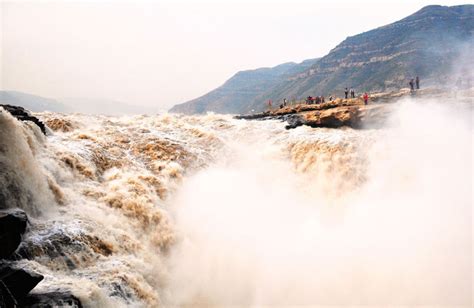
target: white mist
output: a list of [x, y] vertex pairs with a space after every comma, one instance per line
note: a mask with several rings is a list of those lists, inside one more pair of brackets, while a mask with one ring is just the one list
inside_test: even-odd
[[[289, 161], [286, 144], [282, 144], [281, 132], [253, 131], [230, 142], [233, 155], [186, 180], [175, 201], [176, 228], [180, 241], [170, 256], [169, 286], [165, 290], [166, 302], [171, 305], [208, 306], [278, 306], [371, 305], [375, 307], [424, 305], [433, 306], [471, 306], [472, 244], [472, 116], [469, 108], [449, 106], [434, 102], [416, 102], [408, 100], [401, 103], [398, 111], [391, 120], [390, 127], [375, 133], [371, 131], [360, 132], [376, 136], [370, 148], [362, 149], [369, 163], [365, 165], [366, 182], [360, 187], [337, 196], [318, 195], [322, 177], [311, 179], [311, 175], [295, 172], [295, 162]], [[318, 129], [298, 128], [317, 135]], [[288, 143], [294, 135], [302, 136], [299, 132], [291, 132]], [[329, 179], [334, 170], [327, 169]]]

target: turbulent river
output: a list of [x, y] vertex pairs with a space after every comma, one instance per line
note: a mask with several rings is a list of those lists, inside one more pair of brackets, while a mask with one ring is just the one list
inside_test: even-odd
[[472, 110], [468, 107], [452, 107], [434, 102], [414, 102], [407, 100], [401, 103], [385, 128], [374, 130], [332, 129], [301, 127], [287, 131], [283, 122], [235, 120], [228, 116], [210, 114], [205, 116], [151, 115], [116, 117], [40, 113], [35, 115], [52, 127], [47, 137], [33, 124], [20, 122], [5, 112], [0, 112], [0, 144], [1, 192], [10, 206], [23, 208], [30, 216], [31, 226], [21, 246], [28, 256], [20, 265], [46, 275], [35, 291], [70, 290], [87, 307], [274, 306], [328, 306], [371, 305], [375, 307], [409, 305], [470, 306], [472, 293], [472, 225], [473, 175], [472, 154], [473, 147]]

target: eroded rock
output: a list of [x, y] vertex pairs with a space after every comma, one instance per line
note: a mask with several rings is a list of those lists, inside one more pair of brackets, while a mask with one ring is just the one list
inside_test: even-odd
[[23, 300], [26, 296], [44, 277], [41, 275], [34, 272], [27, 271], [23, 269], [16, 268], [9, 264], [3, 263], [0, 267], [0, 283], [2, 291], [1, 296], [7, 299], [7, 302], [12, 302], [18, 304]]
[[4, 210], [0, 211], [0, 258], [6, 258], [10, 256], [17, 248], [20, 244], [28, 222], [28, 218], [25, 212], [19, 209], [12, 209], [8, 210]]
[[80, 300], [69, 292], [61, 291], [54, 291], [56, 292], [42, 293], [34, 293], [30, 294], [23, 300], [20, 303], [22, 307], [64, 307], [81, 308], [82, 306]]
[[289, 124], [285, 128], [290, 129], [305, 125], [313, 127], [339, 128], [345, 126], [358, 129], [380, 127], [385, 122], [392, 111], [392, 104], [387, 104], [365, 105], [361, 99], [357, 98], [355, 99], [337, 99], [333, 101], [319, 104], [313, 104], [309, 105], [303, 104], [293, 106], [289, 106], [272, 111], [267, 111], [263, 113], [237, 116], [236, 119], [259, 120], [264, 120], [271, 119], [285, 121]]
[[42, 122], [37, 118], [31, 115], [27, 110], [22, 107], [18, 106], [14, 106], [10, 105], [0, 104], [0, 108], [1, 107], [7, 111], [13, 116], [19, 120], [22, 121], [30, 121], [37, 125], [41, 130], [45, 135], [46, 133], [46, 128], [43, 122]]

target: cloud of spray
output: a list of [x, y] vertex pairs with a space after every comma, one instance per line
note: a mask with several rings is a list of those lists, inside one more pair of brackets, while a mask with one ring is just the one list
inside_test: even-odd
[[471, 92], [470, 96], [472, 97], [474, 82], [474, 60], [472, 56], [474, 49], [474, 40], [471, 39], [466, 42], [456, 44], [453, 48], [457, 50], [456, 58], [452, 65], [450, 74], [449, 75], [449, 79], [445, 81], [445, 85], [456, 91], [462, 93], [460, 95]]
[[258, 143], [232, 143], [233, 155], [187, 180], [177, 196], [175, 217], [181, 240], [169, 257], [170, 267], [168, 286], [164, 291], [165, 301], [171, 305], [235, 306], [298, 305], [426, 305], [471, 306], [472, 188], [472, 111], [432, 102], [408, 101], [401, 102], [389, 128], [379, 131], [373, 145], [366, 149], [369, 161], [366, 167], [367, 181], [356, 190], [337, 197], [312, 194], [319, 182], [311, 182], [294, 171], [294, 167], [285, 155], [284, 146], [272, 142], [272, 136], [260, 136]]

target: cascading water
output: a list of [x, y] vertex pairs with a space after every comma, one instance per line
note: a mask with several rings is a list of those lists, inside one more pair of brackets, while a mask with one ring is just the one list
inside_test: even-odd
[[69, 290], [87, 306], [192, 306], [344, 306], [353, 305], [396, 306], [405, 305], [470, 306], [472, 290], [471, 278], [472, 270], [472, 112], [469, 108], [448, 106], [432, 102], [402, 101], [386, 128], [377, 130], [327, 129], [303, 127], [286, 131], [282, 122], [235, 120], [228, 116], [211, 115], [196, 117], [166, 115], [125, 117], [118, 118], [47, 113], [37, 114], [57, 132], [45, 138], [35, 127], [20, 123], [4, 112], [0, 113], [0, 165], [7, 170], [0, 175], [2, 202], [23, 208], [33, 217], [31, 229], [19, 250], [26, 260], [20, 261], [22, 266], [42, 272], [46, 278], [37, 287], [41, 290]]

